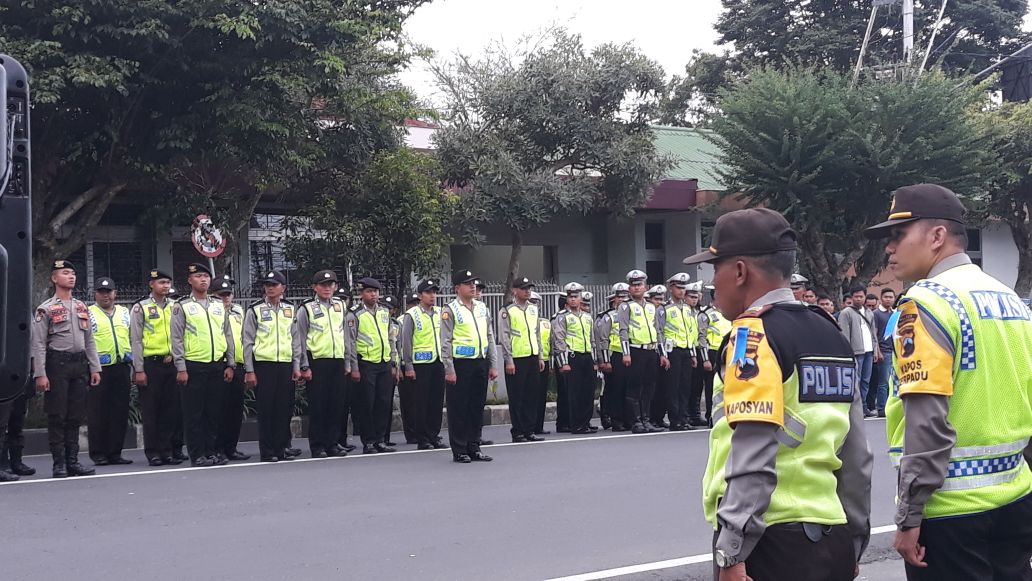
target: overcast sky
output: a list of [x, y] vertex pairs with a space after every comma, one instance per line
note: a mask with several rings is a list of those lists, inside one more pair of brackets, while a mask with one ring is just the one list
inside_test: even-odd
[[[721, 0], [434, 0], [418, 9], [404, 27], [413, 42], [430, 47], [440, 56], [447, 56], [457, 51], [474, 55], [493, 41], [501, 39], [511, 47], [521, 36], [558, 24], [581, 35], [588, 47], [604, 43], [633, 41], [646, 55], [658, 61], [669, 75], [682, 72], [693, 48], [714, 49], [717, 37], [713, 27], [720, 10]], [[414, 63], [410, 70], [402, 74], [401, 79], [423, 97], [432, 97], [431, 78], [420, 63]]]

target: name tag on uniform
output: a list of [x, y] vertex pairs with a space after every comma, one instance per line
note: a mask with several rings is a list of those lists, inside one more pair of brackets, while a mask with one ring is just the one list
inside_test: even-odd
[[261, 321], [272, 321], [273, 317], [272, 316], [271, 309], [267, 308], [260, 309]]
[[195, 315], [198, 314], [198, 307], [194, 304], [190, 303], [185, 306], [187, 312], [191, 314], [191, 315]]
[[414, 354], [414, 361], [420, 362], [423, 361], [431, 361], [433, 358], [433, 352], [429, 351], [415, 351]]
[[473, 357], [476, 353], [476, 349], [471, 346], [455, 346], [455, 355], [459, 356], [468, 357]]
[[107, 365], [112, 363], [112, 358], [110, 354], [100, 354], [99, 357], [99, 361], [101, 365]]
[[54, 324], [66, 322], [69, 320], [69, 312], [65, 307], [61, 306], [53, 306], [50, 310], [50, 315], [51, 323]]
[[79, 320], [79, 325], [80, 329], [84, 331], [90, 327], [90, 320], [88, 312], [84, 311], [80, 311], [76, 314]]
[[333, 306], [333, 310], [336, 312], [342, 312], [342, 308], [340, 304], [334, 303]]
[[313, 305], [313, 318], [320, 318], [325, 316], [325, 314], [322, 309], [321, 306], [317, 305]]
[[283, 311], [283, 316], [287, 318], [291, 318], [292, 316], [292, 308], [290, 307], [285, 307], [281, 310]]
[[156, 305], [148, 305], [147, 309], [148, 313], [148, 319], [159, 319], [160, 315], [159, 311]]
[[856, 370], [855, 363], [850, 361], [802, 359], [799, 363], [798, 371], [799, 387], [799, 401], [803, 403], [852, 403], [856, 384]]

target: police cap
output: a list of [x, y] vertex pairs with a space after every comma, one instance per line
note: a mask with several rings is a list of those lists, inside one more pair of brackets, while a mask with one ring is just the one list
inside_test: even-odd
[[712, 262], [724, 257], [767, 255], [782, 251], [793, 251], [797, 249], [797, 235], [783, 215], [769, 208], [748, 208], [727, 213], [718, 218], [713, 231], [711, 247], [702, 252], [684, 259], [685, 264], [694, 264]]
[[939, 219], [965, 223], [966, 210], [959, 198], [954, 192], [940, 185], [926, 183], [902, 187], [895, 191], [887, 220], [865, 230], [865, 235], [870, 239], [884, 238], [889, 236], [893, 227], [922, 219]]

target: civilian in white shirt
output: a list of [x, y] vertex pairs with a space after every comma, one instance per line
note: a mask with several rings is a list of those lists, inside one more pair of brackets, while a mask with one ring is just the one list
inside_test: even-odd
[[867, 401], [874, 362], [882, 362], [882, 356], [877, 339], [873, 312], [867, 310], [864, 305], [867, 293], [865, 287], [859, 286], [852, 290], [852, 306], [843, 309], [838, 316], [839, 325], [843, 333], [852, 346], [856, 360], [858, 376], [860, 381], [861, 395], [866, 417], [873, 417], [877, 413], [868, 407]]

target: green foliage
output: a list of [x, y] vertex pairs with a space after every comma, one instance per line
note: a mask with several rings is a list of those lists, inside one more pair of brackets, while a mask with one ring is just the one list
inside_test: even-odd
[[740, 72], [735, 70], [738, 65], [728, 52], [717, 55], [695, 49], [686, 67], [684, 75], [674, 75], [668, 83], [666, 91], [661, 101], [659, 123], [666, 125], [689, 127], [703, 125], [716, 113], [715, 106], [719, 90], [729, 85]]
[[1032, 197], [1032, 102], [1020, 103], [1005, 103], [1001, 108], [979, 111], [974, 118], [981, 130], [992, 136], [990, 149], [995, 155], [994, 163], [986, 167], [996, 171], [985, 182], [987, 188], [984, 211], [987, 216], [1001, 220], [1009, 226], [1018, 251], [1018, 275], [1014, 289], [1023, 297], [1028, 297], [1032, 287]]
[[548, 223], [559, 214], [605, 210], [628, 216], [646, 201], [667, 163], [656, 152], [647, 122], [657, 115], [657, 103], [664, 86], [662, 68], [629, 45], [603, 45], [588, 52], [578, 36], [556, 29], [513, 56], [494, 46], [479, 61], [459, 56], [453, 63], [436, 67], [439, 86], [448, 97], [449, 123], [437, 133], [438, 151], [447, 181], [461, 187], [463, 198], [479, 221], [506, 224], [513, 233], [513, 251], [509, 278], [517, 271], [522, 231]]
[[777, 70], [755, 69], [732, 91], [723, 92], [719, 105], [724, 114], [713, 122], [714, 140], [720, 145], [729, 191], [752, 205], [764, 205], [784, 213], [800, 236], [802, 271], [823, 290], [838, 296], [839, 287], [855, 264], [859, 278], [867, 281], [881, 267], [881, 246], [865, 241], [862, 229], [884, 219], [893, 190], [906, 184], [936, 182], [972, 199], [982, 190], [981, 166], [990, 160], [985, 136], [970, 120], [969, 112], [984, 99], [981, 90], [929, 73], [916, 82], [865, 82], [852, 89], [847, 75], [803, 69]]
[[339, 267], [350, 265], [355, 272], [381, 273], [404, 286], [411, 273], [426, 274], [437, 264], [446, 246], [449, 228], [460, 211], [458, 196], [442, 188], [440, 181], [440, 166], [435, 158], [409, 149], [377, 152], [364, 173], [356, 178], [335, 174], [322, 184], [318, 201], [306, 207], [301, 215], [288, 221], [288, 236], [285, 241], [288, 256], [304, 273], [313, 272], [331, 265]]
[[342, 2], [333, 0], [99, 0], [71, 3], [54, 0], [19, 0], [8, 2], [0, 20], [0, 46], [26, 65], [33, 77], [34, 231], [38, 258], [74, 252], [115, 199], [184, 210], [184, 200], [221, 218], [218, 208], [227, 208], [225, 225], [232, 235], [247, 220], [259, 196], [284, 191], [303, 178], [329, 167], [351, 169], [363, 166], [377, 148], [397, 145], [396, 125], [410, 112], [411, 95], [388, 80], [411, 56], [401, 38], [402, 23], [424, 0], [375, 0]]

